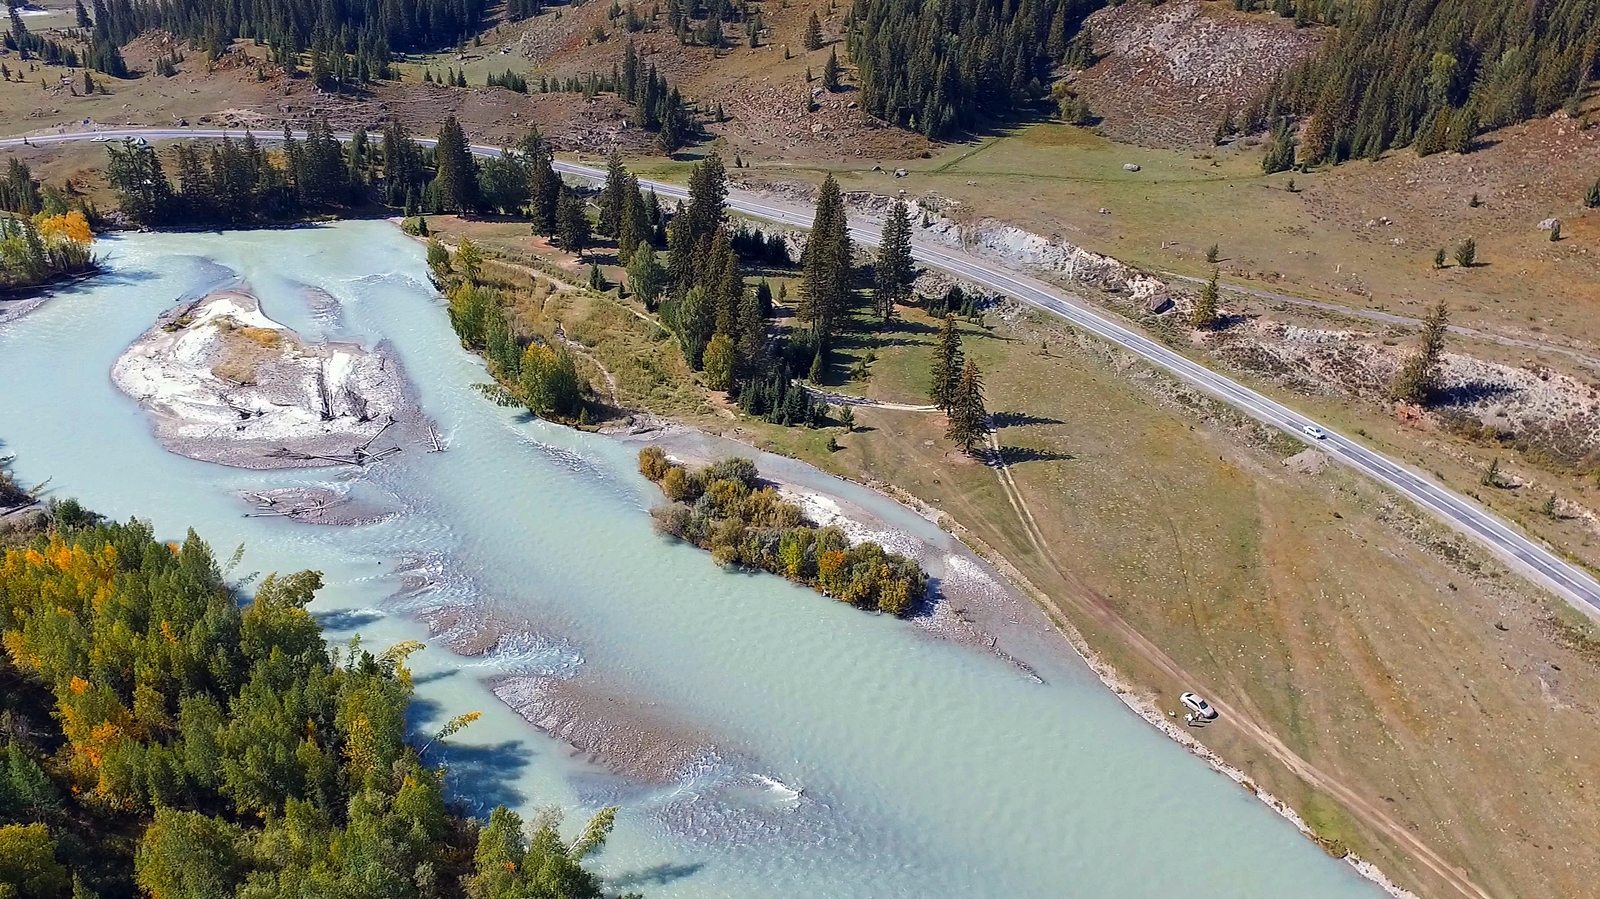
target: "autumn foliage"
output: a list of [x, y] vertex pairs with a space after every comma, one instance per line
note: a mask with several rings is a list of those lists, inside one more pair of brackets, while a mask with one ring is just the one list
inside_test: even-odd
[[838, 526], [820, 527], [807, 520], [799, 507], [780, 498], [773, 487], [760, 485], [755, 463], [745, 458], [727, 458], [694, 471], [668, 460], [660, 447], [648, 446], [639, 451], [640, 473], [660, 485], [670, 503], [651, 510], [657, 530], [711, 551], [715, 562], [722, 566], [742, 566], [771, 572], [858, 607], [901, 616], [908, 614], [927, 591], [928, 577], [914, 559], [887, 551], [871, 540], [852, 544]]
[[[0, 849], [34, 860], [17, 874], [0, 859], [0, 894], [56, 899], [73, 895], [181, 897], [290, 895], [408, 897], [460, 896], [478, 876], [473, 860], [478, 830], [444, 805], [443, 769], [424, 765], [425, 751], [407, 740], [407, 715], [413, 689], [405, 658], [423, 646], [411, 641], [377, 653], [358, 644], [330, 649], [307, 605], [321, 586], [321, 575], [309, 571], [263, 579], [247, 605], [228, 586], [207, 545], [192, 532], [178, 545], [157, 541], [146, 523], [108, 524], [67, 501], [52, 508], [53, 525], [0, 553], [0, 735]], [[598, 882], [572, 860], [566, 879], [587, 888], [564, 894], [576, 899], [599, 899]], [[470, 712], [451, 721], [429, 747], [472, 721]]]

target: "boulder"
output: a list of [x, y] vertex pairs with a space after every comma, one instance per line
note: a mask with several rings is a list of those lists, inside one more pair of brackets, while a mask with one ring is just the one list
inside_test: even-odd
[[1537, 229], [1541, 231], [1551, 231], [1560, 227], [1561, 221], [1557, 218], [1552, 217], [1538, 223]]
[[1128, 163], [1123, 165], [1123, 170], [1130, 172], [1137, 172], [1141, 170], [1141, 166], [1133, 163]]

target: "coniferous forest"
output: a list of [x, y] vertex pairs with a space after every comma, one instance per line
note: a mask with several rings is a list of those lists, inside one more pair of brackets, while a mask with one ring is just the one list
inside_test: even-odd
[[980, 116], [997, 119], [1011, 114], [1048, 95], [1054, 69], [1059, 65], [1084, 18], [1102, 4], [1099, 0], [957, 0], [939, 4], [924, 0], [855, 0], [847, 31], [847, 44], [862, 90], [864, 107], [881, 118], [938, 139], [976, 126]]
[[604, 842], [616, 810], [604, 809], [575, 840], [563, 839], [553, 817], [535, 822], [529, 838], [518, 815], [500, 807], [483, 823], [465, 817], [445, 802], [437, 743], [477, 717], [458, 714], [430, 740], [407, 735], [407, 712], [413, 689], [405, 659], [422, 645], [329, 647], [307, 606], [322, 583], [311, 571], [265, 579], [242, 607], [206, 544], [192, 532], [181, 544], [157, 541], [148, 525], [109, 523], [68, 501], [53, 505], [46, 527], [6, 538], [0, 571], [0, 895], [32, 899], [269, 897], [308, 896], [383, 899], [442, 897], [601, 899], [600, 882], [581, 862]]
[[[1248, 131], [1270, 128], [1276, 115], [1288, 112], [1306, 119], [1299, 161], [1310, 164], [1373, 156], [1387, 149], [1411, 145], [1424, 154], [1446, 149], [1466, 151], [1477, 134], [1547, 114], [1577, 99], [1585, 82], [1600, 75], [1600, 1], [1554, 0], [1541, 3], [1508, 3], [1492, 0], [1234, 0], [1239, 10], [1292, 18], [1298, 26], [1326, 25], [1338, 28], [1321, 52], [1269, 86], [1242, 124]], [[1085, 61], [1075, 42], [1083, 22], [1104, 0], [968, 0], [939, 4], [916, 0], [856, 0], [847, 23], [846, 39], [866, 108], [883, 119], [938, 139], [1025, 111], [1046, 95], [1060, 65]]]
[[1376, 155], [1387, 149], [1410, 145], [1423, 154], [1445, 150], [1468, 151], [1475, 135], [1549, 113], [1576, 99], [1585, 82], [1600, 73], [1600, 3], [1595, 0], [1553, 0], [1537, 3], [1510, 3], [1499, 0], [1381, 0], [1366, 5], [1346, 2], [1281, 3], [1282, 11], [1304, 22], [1339, 24], [1339, 31], [1318, 55], [1290, 72], [1275, 93], [1294, 113], [1310, 116], [1301, 143], [1301, 161], [1310, 164]]

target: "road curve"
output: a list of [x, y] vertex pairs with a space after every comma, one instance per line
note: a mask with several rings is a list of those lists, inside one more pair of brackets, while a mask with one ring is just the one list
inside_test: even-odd
[[[1315, 421], [1134, 331], [1045, 283], [955, 249], [914, 242], [912, 258], [1042, 309], [1135, 354], [1264, 423], [1311, 444], [1334, 459], [1389, 487], [1483, 545], [1516, 569], [1565, 598], [1586, 615], [1600, 621], [1600, 581], [1545, 546], [1526, 537], [1481, 506], [1440, 485], [1426, 475], [1324, 427], [1325, 439], [1308, 439], [1305, 429]], [[29, 144], [37, 146], [96, 139], [141, 138], [147, 140], [213, 139], [244, 136], [242, 131], [178, 128], [131, 128], [84, 132], [67, 132], [0, 140], [0, 148]], [[735, 190], [728, 193], [727, 206], [739, 214], [794, 227], [808, 228], [813, 211]], [[604, 181], [605, 170], [557, 160], [558, 172], [593, 181]], [[671, 199], [687, 199], [687, 189], [678, 185], [641, 179], [640, 185]], [[877, 246], [879, 234], [858, 221], [850, 224], [850, 238], [862, 246]], [[501, 149], [473, 144], [473, 154], [498, 158]], [[272, 142], [278, 135], [256, 135], [261, 142]], [[418, 143], [431, 146], [436, 142], [420, 138]]]

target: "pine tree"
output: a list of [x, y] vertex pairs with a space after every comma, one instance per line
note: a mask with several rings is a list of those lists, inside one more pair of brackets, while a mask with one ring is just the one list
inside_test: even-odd
[[727, 188], [727, 177], [725, 168], [718, 154], [714, 150], [698, 163], [691, 172], [689, 183], [690, 197], [686, 213], [691, 245], [698, 244], [701, 238], [709, 237], [720, 228], [725, 211]]
[[803, 34], [802, 44], [807, 51], [814, 51], [823, 46], [823, 40], [820, 21], [814, 9], [809, 18]]
[[1457, 262], [1462, 268], [1470, 268], [1474, 266], [1476, 261], [1476, 244], [1474, 238], [1468, 237], [1456, 248], [1454, 256]]
[[1218, 314], [1219, 291], [1217, 270], [1213, 269], [1212, 275], [1199, 294], [1191, 311], [1191, 326], [1198, 330], [1210, 329], [1216, 325]]
[[970, 359], [965, 362], [948, 408], [947, 438], [961, 446], [964, 452], [971, 452], [974, 444], [982, 440], [987, 432], [988, 415], [984, 405], [981, 375], [975, 363]]
[[1448, 333], [1448, 306], [1441, 301], [1430, 310], [1423, 324], [1417, 348], [1390, 385], [1389, 393], [1392, 400], [1423, 405], [1428, 402], [1438, 388], [1439, 366]]
[[639, 246], [650, 242], [652, 231], [648, 218], [647, 206], [639, 188], [637, 178], [629, 174], [626, 182], [617, 238], [619, 260], [631, 259]]
[[893, 315], [895, 305], [908, 299], [915, 273], [911, 253], [911, 232], [908, 206], [903, 200], [897, 199], [892, 204], [882, 230], [875, 268], [875, 302], [882, 322], [887, 323]]
[[837, 92], [840, 86], [840, 66], [835, 50], [830, 50], [830, 54], [823, 67], [822, 79], [825, 90], [832, 92]]
[[627, 186], [628, 173], [623, 165], [619, 152], [613, 147], [608, 159], [606, 184], [600, 198], [600, 211], [597, 230], [600, 234], [608, 236], [617, 236], [620, 232], [623, 210], [627, 197]]
[[477, 166], [464, 133], [457, 119], [452, 115], [446, 119], [440, 130], [435, 150], [436, 175], [434, 181], [440, 211], [464, 213], [474, 211], [479, 207]]
[[564, 190], [561, 195], [557, 212], [559, 240], [563, 249], [582, 259], [590, 241], [591, 231], [583, 200], [573, 190]]
[[935, 345], [933, 358], [930, 367], [930, 399], [935, 406], [946, 411], [950, 410], [956, 395], [964, 359], [956, 317], [952, 312], [946, 316]]
[[825, 180], [820, 191], [813, 223], [802, 259], [802, 288], [803, 300], [799, 312], [801, 320], [810, 326], [813, 337], [820, 347], [834, 333], [839, 317], [847, 313], [851, 289], [851, 250], [847, 227], [846, 212], [838, 183], [830, 173]]

